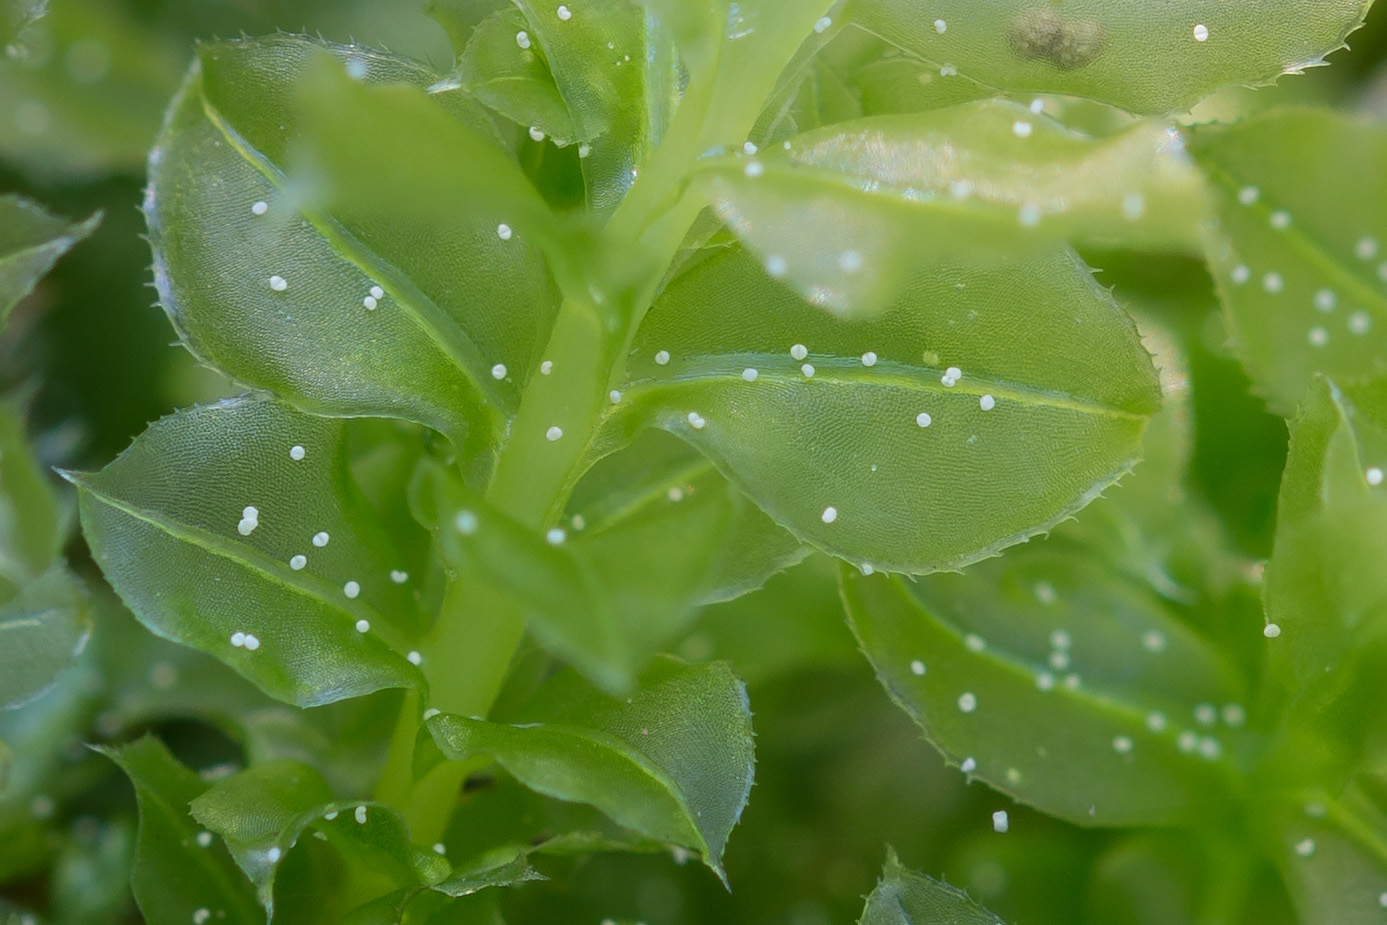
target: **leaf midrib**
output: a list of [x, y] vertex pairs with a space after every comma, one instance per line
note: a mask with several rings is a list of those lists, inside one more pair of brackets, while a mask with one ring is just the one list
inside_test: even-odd
[[[409, 280], [405, 274], [381, 258], [335, 219], [297, 203], [296, 210], [320, 235], [336, 255], [385, 288], [393, 299], [490, 405], [513, 412], [514, 401], [494, 387], [488, 364], [477, 346], [446, 312]], [[248, 142], [222, 115], [199, 83], [198, 94], [205, 117], [247, 164], [257, 171], [281, 194], [286, 194], [286, 177], [282, 170]]]
[[[977, 397], [989, 394], [999, 401], [1012, 401], [1027, 406], [1053, 408], [1134, 421], [1145, 421], [1150, 413], [1134, 412], [1077, 397], [1071, 394], [999, 381], [969, 373], [953, 387], [946, 387], [939, 380], [945, 370], [926, 367], [913, 367], [882, 359], [872, 367], [863, 367], [859, 358], [819, 358], [813, 363], [815, 375], [807, 378], [798, 370], [774, 368], [785, 362], [783, 353], [735, 353], [738, 362], [730, 363], [727, 355], [712, 355], [682, 359], [680, 372], [665, 378], [633, 378], [626, 390], [629, 395], [659, 394], [661, 390], [723, 380], [739, 382], [751, 389], [764, 379], [780, 385], [798, 384], [805, 386], [876, 387], [943, 396], [962, 394]], [[749, 383], [742, 380], [742, 370], [755, 367], [758, 380]]]
[[246, 569], [293, 593], [313, 599], [331, 609], [346, 613], [351, 624], [363, 618], [370, 622], [373, 634], [379, 636], [396, 657], [409, 647], [403, 637], [379, 611], [363, 602], [347, 599], [339, 602], [323, 590], [329, 587], [325, 581], [306, 575], [302, 577], [280, 574], [282, 564], [253, 548], [236, 543], [203, 528], [177, 522], [114, 497], [96, 488], [90, 478], [72, 476], [78, 487], [103, 504], [156, 528], [174, 539], [194, 546]]

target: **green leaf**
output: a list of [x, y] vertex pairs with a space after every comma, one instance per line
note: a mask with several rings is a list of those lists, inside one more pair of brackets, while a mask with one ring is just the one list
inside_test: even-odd
[[1230, 126], [1208, 126], [1194, 133], [1192, 150], [1216, 193], [1221, 226], [1209, 238], [1210, 261], [1241, 358], [1258, 388], [1274, 410], [1289, 418], [1316, 371], [1337, 378], [1355, 378], [1387, 369], [1387, 356], [1378, 343], [1387, 321], [1387, 179], [1380, 166], [1387, 160], [1387, 127], [1324, 111], [1276, 110]]
[[80, 223], [70, 223], [49, 214], [34, 202], [15, 195], [0, 196], [0, 328], [2, 330], [12, 308], [32, 290], [37, 282], [67, 250], [90, 235], [102, 218], [97, 214]]
[[174, 925], [201, 920], [250, 925], [264, 922], [249, 884], [236, 870], [223, 845], [208, 840], [189, 814], [188, 805], [207, 791], [208, 785], [177, 761], [157, 739], [148, 736], [123, 747], [102, 751], [124, 770], [134, 784], [141, 814], [132, 881], [135, 897], [149, 925]]
[[[585, 496], [591, 515], [541, 534], [524, 527], [465, 490], [455, 477], [436, 467], [423, 482], [433, 497], [421, 502], [436, 527], [443, 560], [464, 575], [487, 581], [523, 608], [536, 641], [613, 694], [628, 690], [651, 655], [685, 628], [699, 602], [732, 593], [776, 564], [757, 564], [727, 563], [727, 552], [753, 547], [762, 528], [754, 518], [740, 518], [741, 497], [710, 478], [705, 490], [670, 502], [669, 487], [681, 487], [667, 472], [653, 476], [667, 485], [659, 496], [620, 494], [629, 487], [610, 480], [610, 469], [598, 471]], [[724, 547], [735, 524], [731, 548]]]
[[904, 868], [893, 850], [889, 852], [882, 876], [867, 901], [858, 925], [1004, 925], [1001, 920], [973, 901], [961, 890]]
[[1355, 786], [1336, 799], [1300, 801], [1276, 800], [1267, 808], [1263, 827], [1266, 847], [1287, 885], [1302, 925], [1367, 925], [1380, 922], [1387, 902], [1387, 817]]
[[329, 786], [313, 768], [297, 762], [282, 761], [256, 766], [217, 783], [192, 802], [192, 816], [224, 839], [235, 860], [256, 887], [259, 900], [272, 920], [275, 913], [275, 880], [279, 865], [311, 826], [341, 850], [355, 852], [358, 861], [368, 860], [373, 877], [397, 886], [441, 883], [448, 875], [448, 864], [439, 856], [412, 847], [403, 818], [390, 807], [370, 802], [335, 801]]
[[919, 114], [875, 117], [830, 125], [753, 156], [723, 157], [706, 162], [702, 173], [716, 212], [771, 272], [812, 303], [840, 315], [863, 317], [884, 311], [922, 264], [944, 265], [1002, 260], [1049, 249], [1057, 240], [1154, 248], [1195, 247], [1203, 208], [1202, 184], [1184, 152], [1182, 137], [1168, 124], [1144, 120], [1110, 137], [1094, 140], [1013, 102], [990, 100]]
[[[957, 568], [1049, 528], [1083, 506], [1130, 467], [1146, 420], [1159, 403], [1156, 378], [1135, 329], [1077, 259], [1067, 252], [998, 268], [929, 269], [917, 277], [899, 303], [875, 322], [850, 324], [826, 315], [781, 287], [744, 253], [734, 247], [711, 254], [673, 281], [657, 301], [638, 332], [617, 420], [654, 423], [694, 444], [775, 521], [808, 545], [878, 569], [915, 573]], [[963, 377], [947, 385], [949, 367], [960, 368]]]
[[25, 583], [46, 571], [59, 556], [64, 538], [64, 519], [55, 493], [26, 439], [24, 419], [20, 408], [7, 402], [0, 401], [0, 602], [7, 600]]
[[387, 688], [419, 685], [421, 676], [404, 655], [425, 628], [410, 586], [375, 515], [361, 499], [347, 472], [342, 423], [305, 415], [277, 402], [243, 398], [195, 408], [154, 423], [128, 450], [99, 473], [68, 476], [78, 485], [83, 525], [96, 560], [130, 609], [155, 633], [203, 651], [225, 662], [272, 697], [302, 706], [319, 705]]
[[[557, 8], [552, 3], [513, 0], [524, 13], [528, 28], [524, 41], [543, 53], [573, 123], [573, 139], [555, 139], [560, 145], [574, 139], [585, 145], [579, 150], [591, 211], [601, 214], [616, 208], [661, 137], [679, 99], [678, 63], [667, 33], [649, 27], [640, 7], [628, 0], [586, 0]], [[513, 31], [511, 44], [523, 41]]]
[[1079, 825], [1153, 825], [1208, 820], [1235, 790], [1234, 759], [1243, 746], [1244, 699], [1236, 680], [1215, 650], [1166, 612], [1151, 592], [1085, 556], [1046, 545], [1016, 549], [1002, 559], [974, 566], [965, 574], [935, 575], [911, 583], [899, 578], [864, 577], [844, 567], [842, 582], [851, 625], [882, 683], [948, 760], [1018, 800]]
[[58, 564], [45, 574], [22, 586], [15, 597], [0, 607], [0, 708], [16, 707], [38, 697], [54, 683], [60, 670], [68, 666], [85, 645], [88, 635], [86, 604], [81, 586], [62, 566]]
[[1344, 46], [1345, 38], [1363, 22], [1371, 0], [1262, 0], [1212, 8], [1193, 0], [1133, 7], [1115, 0], [1088, 0], [1060, 5], [1032, 0], [1005, 0], [989, 5], [984, 16], [971, 0], [940, 0], [925, 10], [911, 0], [853, 0], [848, 13], [850, 21], [940, 68], [941, 73], [961, 75], [990, 86], [1012, 91], [1049, 92], [1094, 98], [1137, 113], [1157, 113], [1187, 108], [1216, 89], [1233, 84], [1263, 84], [1321, 63], [1326, 55]]
[[1379, 378], [1360, 384], [1342, 386], [1322, 378], [1314, 383], [1291, 429], [1290, 451], [1280, 493], [1275, 549], [1266, 574], [1265, 601], [1271, 670], [1285, 690], [1311, 710], [1342, 693], [1359, 673], [1344, 662], [1360, 650], [1368, 660], [1367, 644], [1387, 636], [1387, 581], [1380, 566], [1380, 551], [1387, 538], [1387, 498], [1381, 485], [1387, 466], [1387, 379]]
[[[205, 44], [175, 102], [151, 159], [151, 187], [145, 208], [155, 254], [155, 279], [164, 307], [190, 349], [245, 383], [280, 393], [308, 410], [335, 415], [388, 415], [426, 424], [479, 448], [495, 436], [497, 409], [514, 408], [556, 301], [533, 241], [544, 234], [546, 211], [515, 165], [478, 128], [479, 116], [457, 92], [424, 93], [438, 77], [414, 62], [352, 46], [332, 46], [283, 34], [265, 39]], [[204, 181], [212, 171], [221, 179], [215, 186]]]
[[437, 746], [454, 761], [485, 753], [530, 788], [555, 798], [593, 805], [625, 827], [653, 839], [697, 851], [707, 865], [725, 881], [721, 863], [723, 847], [744, 806], [751, 787], [754, 760], [749, 708], [743, 686], [723, 664], [692, 666], [661, 657], [641, 677], [639, 690], [623, 700], [600, 693], [571, 673], [557, 675], [540, 691], [517, 726], [442, 714], [428, 721]]
[[522, 48], [517, 42], [517, 35], [527, 32], [528, 23], [521, 11], [511, 8], [498, 11], [479, 24], [459, 58], [457, 77], [463, 89], [500, 114], [522, 126], [537, 128], [556, 143], [571, 144], [576, 138], [574, 123], [546, 62], [530, 40], [530, 48]]
[[[701, 603], [729, 600], [761, 587], [770, 576], [801, 560], [808, 551], [752, 504], [746, 504], [706, 457], [688, 444], [657, 430], [642, 433], [632, 445], [601, 460], [579, 480], [568, 503], [568, 525], [607, 537], [604, 547], [610, 554], [626, 558], [639, 549], [641, 559], [675, 561], [689, 554], [690, 540], [699, 537], [700, 522], [715, 533], [697, 545], [716, 546], [716, 562], [703, 577], [700, 589], [691, 598]], [[698, 510], [725, 506], [735, 511], [730, 523], [699, 516]], [[649, 523], [642, 540], [639, 524]]]

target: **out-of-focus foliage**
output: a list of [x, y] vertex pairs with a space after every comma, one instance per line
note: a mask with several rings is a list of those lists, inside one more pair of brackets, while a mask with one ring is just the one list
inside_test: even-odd
[[1383, 727], [1387, 319], [1384, 207], [1387, 19], [1366, 0], [1161, 4], [849, 0], [0, 0], [0, 862], [0, 924], [762, 922], [1367, 925], [1387, 907], [1387, 727]]

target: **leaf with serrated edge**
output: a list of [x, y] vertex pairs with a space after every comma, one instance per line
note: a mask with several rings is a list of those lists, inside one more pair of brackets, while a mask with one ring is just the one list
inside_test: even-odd
[[598, 692], [570, 672], [555, 677], [539, 693], [519, 725], [506, 725], [445, 714], [429, 720], [429, 728], [439, 748], [455, 761], [486, 753], [530, 788], [555, 798], [593, 805], [619, 823], [650, 838], [698, 851], [707, 865], [723, 879], [722, 849], [747, 800], [754, 766], [750, 713], [744, 688], [724, 664], [691, 666], [663, 656], [643, 674], [638, 691], [620, 700]]
[[256, 887], [259, 900], [272, 920], [275, 914], [274, 887], [278, 866], [310, 826], [344, 848], [362, 851], [372, 860], [372, 867], [399, 885], [433, 884], [447, 877], [448, 863], [437, 855], [412, 847], [403, 817], [389, 807], [369, 801], [335, 801], [329, 787], [313, 768], [295, 761], [277, 761], [254, 767], [217, 783], [191, 803], [191, 813], [201, 824], [224, 839], [235, 860]]
[[1381, 550], [1387, 542], [1387, 497], [1381, 484], [1387, 468], [1387, 379], [1342, 386], [1322, 378], [1313, 384], [1291, 429], [1290, 449], [1280, 494], [1275, 548], [1266, 573], [1265, 603], [1268, 622], [1278, 627], [1279, 635], [1267, 642], [1272, 673], [1286, 689], [1312, 708], [1322, 695], [1336, 696], [1353, 673], [1341, 664], [1350, 652], [1387, 630], [1387, 585], [1381, 565]]
[[30, 293], [37, 282], [67, 250], [90, 235], [100, 222], [100, 214], [78, 223], [70, 223], [49, 214], [32, 201], [13, 195], [0, 196], [0, 330], [2, 330], [10, 312], [18, 301]]
[[177, 761], [157, 739], [146, 737], [123, 747], [103, 751], [124, 770], [134, 784], [140, 812], [139, 832], [132, 881], [134, 895], [146, 920], [154, 925], [169, 925], [196, 921], [200, 918], [237, 925], [258, 925], [266, 920], [256, 904], [252, 887], [237, 871], [224, 846], [214, 840], [204, 845], [199, 839], [206, 835], [188, 812], [188, 805], [206, 791], [209, 785]]
[[1004, 925], [1001, 920], [973, 901], [961, 890], [904, 868], [893, 850], [889, 852], [882, 876], [866, 901], [859, 925]]
[[969, 772], [1022, 802], [1080, 825], [1152, 825], [1207, 820], [1234, 791], [1231, 755], [1236, 752], [1246, 711], [1238, 705], [1234, 725], [1217, 728], [1224, 707], [1243, 700], [1234, 676], [1212, 648], [1165, 611], [1148, 590], [1083, 555], [1028, 546], [960, 575], [934, 575], [912, 584], [899, 578], [864, 577], [844, 566], [842, 582], [851, 625], [884, 686], [954, 765], [968, 764]]
[[[1070, 517], [1131, 466], [1147, 419], [1160, 400], [1156, 377], [1134, 327], [1072, 253], [992, 268], [930, 269], [915, 280], [894, 308], [874, 322], [844, 323], [807, 304], [769, 278], [745, 253], [733, 247], [708, 257], [673, 281], [656, 302], [637, 335], [621, 402], [612, 413], [669, 430], [699, 448], [752, 500], [799, 539], [826, 552], [882, 570], [917, 573], [962, 567]], [[943, 381], [951, 366], [963, 373], [952, 387]], [[790, 354], [796, 344], [807, 348], [803, 362]]]
[[[301, 706], [320, 705], [386, 688], [418, 685], [421, 677], [404, 655], [425, 628], [408, 584], [395, 582], [391, 573], [397, 566], [388, 538], [346, 472], [344, 424], [307, 415], [276, 402], [245, 397], [191, 409], [154, 423], [127, 451], [98, 473], [68, 476], [78, 485], [84, 530], [99, 566], [133, 612], [155, 633], [199, 649], [223, 661], [275, 698]], [[255, 638], [255, 649], [234, 642]]]
[[874, 117], [830, 125], [754, 155], [705, 160], [701, 172], [716, 211], [741, 241], [802, 297], [839, 315], [863, 317], [888, 308], [902, 283], [926, 264], [978, 263], [1046, 250], [1063, 241], [1160, 249], [1196, 248], [1204, 206], [1202, 181], [1185, 154], [1183, 137], [1169, 124], [1144, 120], [1106, 138], [1094, 139], [1070, 130], [1057, 121], [1013, 102], [990, 100], [925, 113]]
[[85, 645], [88, 632], [84, 594], [74, 578], [60, 565], [55, 565], [49, 572], [24, 585], [13, 599], [0, 606], [0, 708], [16, 707], [44, 693], [55, 681], [59, 672], [69, 664]]
[[1195, 131], [1190, 147], [1217, 197], [1220, 224], [1209, 236], [1210, 261], [1238, 352], [1258, 389], [1277, 413], [1290, 417], [1316, 372], [1343, 379], [1387, 371], [1387, 353], [1379, 343], [1387, 322], [1387, 180], [1387, 127], [1322, 110], [1275, 110], [1230, 126], [1209, 126]]
[[[151, 181], [145, 205], [161, 302], [191, 350], [249, 385], [274, 390], [312, 411], [342, 415], [389, 415], [425, 423], [454, 437], [485, 441], [493, 436], [495, 409], [512, 407], [555, 302], [529, 231], [540, 222], [520, 219], [545, 212], [518, 169], [476, 128], [474, 115], [457, 93], [424, 94], [437, 76], [420, 65], [386, 54], [281, 35], [264, 39], [203, 44], [151, 156]], [[492, 378], [497, 362], [515, 370], [509, 381]], [[345, 68], [358, 69], [364, 82], [351, 80]]]
[[1372, 0], [1263, 0], [1213, 5], [1197, 0], [1134, 5], [1117, 0], [1080, 0], [1059, 5], [1038, 0], [995, 0], [981, 13], [974, 0], [935, 0], [926, 11], [913, 0], [850, 0], [847, 19], [939, 68], [943, 75], [957, 74], [1000, 89], [1022, 92], [1052, 92], [1101, 100], [1136, 113], [1157, 113], [1187, 108], [1215, 90], [1228, 85], [1264, 84], [1321, 63], [1326, 55], [1344, 46], [1346, 36], [1361, 25]]

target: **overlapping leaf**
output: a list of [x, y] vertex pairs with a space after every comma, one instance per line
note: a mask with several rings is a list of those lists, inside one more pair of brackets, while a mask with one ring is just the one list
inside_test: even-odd
[[984, 101], [927, 113], [875, 117], [830, 125], [752, 157], [717, 158], [702, 169], [716, 212], [769, 269], [809, 301], [840, 315], [867, 316], [887, 308], [921, 263], [980, 262], [1041, 251], [1066, 240], [1159, 248], [1195, 245], [1203, 208], [1202, 184], [1184, 152], [1183, 138], [1170, 125], [1146, 120], [1104, 139], [1087, 138], [1026, 107], [1005, 101]]
[[1145, 423], [1159, 402], [1155, 375], [1133, 327], [1075, 257], [1064, 252], [993, 268], [930, 269], [917, 276], [899, 302], [877, 321], [851, 324], [834, 319], [782, 288], [742, 251], [731, 247], [707, 256], [669, 285], [643, 322], [629, 366], [631, 379], [619, 409], [679, 435], [698, 448], [774, 520], [810, 546], [880, 569], [914, 573], [960, 567], [1051, 526], [1082, 506], [1130, 467]]
[[660, 658], [641, 676], [639, 690], [628, 698], [612, 698], [591, 687], [570, 672], [556, 676], [538, 694], [516, 726], [450, 715], [437, 716], [428, 722], [436, 744], [450, 759], [463, 760], [479, 754], [489, 755], [516, 778], [538, 792], [564, 800], [591, 804], [620, 824], [646, 837], [697, 851], [709, 867], [722, 877], [721, 855], [728, 836], [739, 817], [751, 787], [754, 761], [749, 709], [744, 688], [725, 665], [690, 666], [669, 658]]
[[326, 783], [311, 767], [293, 761], [264, 763], [215, 784], [191, 803], [192, 817], [223, 839], [238, 865], [255, 885], [259, 901], [272, 921], [275, 915], [275, 880], [280, 864], [310, 827], [341, 849], [355, 854], [373, 880], [388, 884], [381, 891], [418, 882], [430, 886], [447, 879], [448, 863], [437, 855], [412, 847], [404, 821], [392, 808], [371, 802], [336, 802]]
[[13, 195], [0, 196], [0, 329], [17, 302], [29, 293], [40, 277], [46, 273], [61, 255], [93, 232], [101, 219], [98, 214], [80, 223], [70, 223], [49, 214], [32, 201]]
[[516, 36], [527, 34], [527, 20], [519, 10], [509, 8], [496, 12], [477, 26], [460, 56], [457, 77], [462, 88], [500, 114], [523, 126], [535, 128], [556, 143], [569, 144], [576, 138], [574, 122], [540, 51], [528, 37], [529, 47], [521, 47]]
[[851, 624], [884, 685], [949, 760], [1019, 800], [1081, 825], [1159, 824], [1207, 819], [1233, 791], [1232, 761], [1247, 714], [1236, 679], [1213, 648], [1164, 611], [1150, 591], [1085, 556], [1041, 546], [1015, 550], [1003, 559], [975, 566], [964, 575], [935, 575], [913, 583], [843, 570], [843, 585]]
[[858, 925], [1004, 925], [1001, 920], [973, 901], [961, 890], [903, 868], [894, 852], [890, 852], [882, 875], [867, 901]]
[[1211, 264], [1240, 354], [1254, 382], [1276, 412], [1290, 417], [1316, 372], [1342, 379], [1387, 371], [1387, 352], [1381, 345], [1381, 332], [1387, 325], [1387, 181], [1381, 166], [1387, 159], [1387, 128], [1325, 111], [1277, 110], [1231, 126], [1211, 126], [1196, 131], [1191, 149], [1209, 177], [1219, 203], [1220, 225], [1210, 241]]
[[[529, 630], [542, 645], [609, 691], [627, 690], [648, 658], [686, 625], [698, 603], [734, 591], [775, 565], [758, 538], [768, 531], [752, 517], [738, 518], [742, 498], [713, 479], [704, 491], [679, 502], [669, 500], [669, 488], [682, 487], [670, 471], [653, 473], [653, 479], [666, 481], [662, 496], [621, 496], [600, 470], [590, 486], [593, 524], [576, 511], [579, 521], [543, 534], [528, 529], [471, 495], [454, 479], [438, 469], [425, 482], [431, 496], [422, 501], [436, 528], [443, 559], [467, 579], [487, 581], [525, 611]], [[727, 562], [727, 528], [738, 523], [736, 542], [762, 548], [760, 562]], [[769, 543], [782, 543], [772, 532]]]
[[1367, 643], [1382, 639], [1387, 627], [1387, 585], [1382, 567], [1382, 548], [1387, 539], [1387, 498], [1381, 485], [1387, 466], [1387, 380], [1379, 378], [1362, 384], [1342, 385], [1320, 379], [1312, 387], [1291, 432], [1291, 446], [1279, 502], [1276, 546], [1268, 569], [1265, 599], [1267, 618], [1278, 634], [1268, 641], [1272, 669], [1286, 691], [1312, 708], [1342, 694], [1356, 673], [1344, 664], [1356, 649], [1368, 658]]
[[202, 650], [227, 663], [273, 697], [303, 706], [318, 705], [390, 687], [412, 686], [421, 680], [404, 655], [424, 629], [407, 575], [400, 570], [387, 536], [350, 481], [346, 469], [343, 424], [305, 415], [276, 402], [244, 398], [191, 409], [155, 423], [121, 456], [99, 473], [70, 476], [79, 486], [84, 529], [98, 563], [131, 610], [155, 633]]
[[1262, 84], [1320, 63], [1326, 55], [1344, 46], [1345, 37], [1362, 23], [1371, 0], [1266, 0], [1213, 6], [1193, 0], [1135, 6], [1115, 0], [1083, 0], [1059, 5], [1038, 0], [1008, 0], [990, 5], [983, 16], [971, 0], [941, 0], [925, 8], [910, 0], [852, 0], [848, 7], [850, 20], [939, 68], [942, 74], [963, 76], [1000, 89], [1028, 92], [1051, 92], [1095, 98], [1140, 114], [1187, 108], [1219, 87], [1235, 84]]
[[513, 163], [484, 133], [480, 114], [457, 92], [424, 93], [438, 77], [414, 62], [357, 47], [331, 46], [288, 35], [203, 45], [151, 157], [151, 186], [146, 208], [155, 255], [155, 279], [165, 308], [191, 349], [242, 381], [278, 392], [311, 410], [344, 415], [390, 415], [424, 423], [476, 445], [492, 438], [498, 412], [513, 407], [556, 302], [534, 243], [546, 230], [545, 209]]
[[134, 784], [140, 809], [139, 833], [132, 882], [136, 899], [149, 925], [174, 925], [196, 921], [222, 921], [236, 925], [256, 925], [266, 920], [256, 904], [250, 884], [238, 873], [222, 843], [206, 840], [205, 833], [189, 813], [189, 804], [203, 795], [209, 785], [177, 761], [157, 739], [147, 738], [105, 753], [124, 770]]

